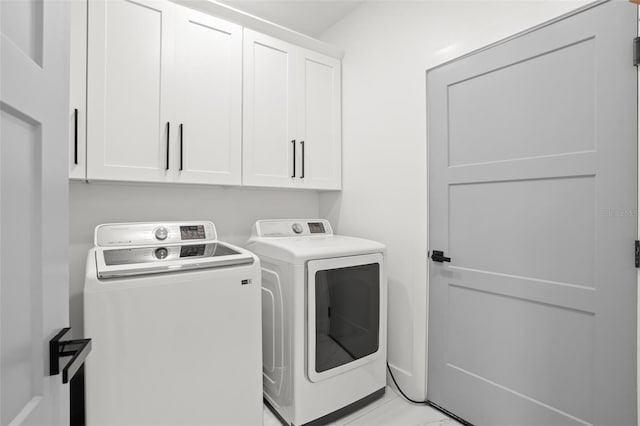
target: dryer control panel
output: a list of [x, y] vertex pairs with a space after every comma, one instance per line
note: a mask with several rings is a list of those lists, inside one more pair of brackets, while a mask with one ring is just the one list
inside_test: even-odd
[[253, 237], [292, 237], [334, 235], [329, 221], [322, 219], [287, 219], [285, 220], [261, 220], [256, 222], [254, 226], [253, 233]]
[[214, 224], [208, 221], [195, 221], [191, 222], [167, 222], [145, 223], [124, 223], [106, 224], [96, 227], [94, 241], [95, 245], [101, 247], [157, 245], [158, 243], [167, 244], [186, 242], [202, 242], [217, 241], [217, 236]]

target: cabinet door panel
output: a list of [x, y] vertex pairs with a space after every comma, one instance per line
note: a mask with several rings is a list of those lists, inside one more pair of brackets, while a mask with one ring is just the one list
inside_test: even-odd
[[320, 189], [341, 189], [341, 126], [340, 61], [336, 59], [302, 49], [302, 60], [301, 79], [299, 83], [300, 109], [303, 113], [299, 117], [299, 138], [304, 141], [304, 177], [301, 182], [304, 187]]
[[73, 179], [86, 179], [86, 112], [87, 52], [87, 0], [69, 2], [71, 23], [70, 32], [70, 74], [69, 153], [69, 177]]
[[181, 182], [223, 184], [240, 184], [241, 180], [242, 82], [242, 27], [189, 9], [177, 8], [179, 12], [176, 29], [176, 67], [178, 71], [177, 88], [180, 101], [178, 114], [183, 125], [182, 148], [177, 144], [177, 161], [182, 160], [182, 168], [177, 179]]
[[169, 141], [166, 124], [169, 120], [171, 66], [173, 61], [173, 7], [170, 2], [148, 1], [109, 0], [105, 2], [89, 2], [88, 121], [88, 179], [100, 179], [141, 181], [166, 181], [169, 174], [165, 169], [167, 165], [167, 145]]
[[292, 141], [295, 137], [293, 82], [294, 47], [289, 44], [255, 32], [244, 29], [244, 93], [243, 154], [244, 158], [243, 183], [247, 185], [289, 187], [295, 185], [293, 147]]

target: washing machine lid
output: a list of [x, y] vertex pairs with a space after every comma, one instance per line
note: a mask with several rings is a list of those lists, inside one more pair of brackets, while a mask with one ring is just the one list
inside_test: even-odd
[[98, 278], [103, 279], [172, 272], [181, 272], [200, 269], [217, 268], [254, 263], [254, 258], [251, 254], [239, 248], [218, 242], [211, 242], [206, 244], [187, 244], [156, 246], [108, 248], [96, 248], [95, 252]]
[[218, 242], [214, 224], [209, 221], [184, 222], [115, 223], [99, 225], [95, 231], [95, 253], [98, 278], [104, 279], [139, 275], [187, 271], [191, 270], [223, 267], [253, 263], [255, 259], [251, 253], [241, 248]]
[[303, 263], [309, 260], [357, 255], [372, 253], [383, 253], [387, 249], [384, 245], [375, 241], [353, 237], [334, 235], [331, 226], [328, 221], [321, 219], [306, 219], [302, 220], [272, 220], [256, 221], [251, 238], [246, 247], [255, 254], [296, 264]]

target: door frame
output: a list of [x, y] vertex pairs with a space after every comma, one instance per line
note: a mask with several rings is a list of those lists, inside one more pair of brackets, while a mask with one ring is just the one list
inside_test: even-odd
[[[640, 426], [640, 291], [638, 292], [637, 311], [637, 327], [638, 331], [637, 340], [637, 377], [636, 381], [638, 417], [637, 424]], [[638, 219], [638, 232], [637, 239], [640, 240], [640, 160], [640, 149], [638, 155], [638, 192], [639, 194], [638, 205], [634, 213]], [[638, 76], [638, 116], [637, 120], [638, 132], [638, 146], [640, 146], [640, 67], [637, 68]], [[637, 5], [638, 27], [637, 35], [640, 36], [640, 5]], [[640, 288], [640, 268], [637, 271], [637, 280], [638, 288]]]

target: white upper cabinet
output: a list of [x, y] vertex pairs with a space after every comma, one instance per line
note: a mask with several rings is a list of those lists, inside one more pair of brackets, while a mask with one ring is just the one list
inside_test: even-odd
[[176, 7], [176, 101], [177, 149], [176, 153], [178, 173], [177, 182], [241, 185], [242, 121], [242, 27], [187, 8]]
[[243, 160], [243, 184], [253, 186], [290, 187], [320, 189], [341, 189], [341, 150], [340, 61], [250, 30], [244, 29]]
[[175, 134], [176, 123], [171, 121], [171, 106], [175, 102], [172, 94], [174, 17], [172, 3], [165, 1], [149, 1], [110, 0], [89, 2], [88, 23], [88, 118], [87, 122], [88, 156], [87, 178], [93, 179], [164, 182], [170, 180], [172, 167], [169, 156], [171, 133]]
[[244, 185], [283, 187], [297, 186], [294, 153], [297, 147], [296, 135], [296, 100], [294, 95], [295, 81], [295, 47], [285, 42], [244, 28], [243, 127], [243, 181]]
[[91, 180], [235, 185], [336, 190], [341, 188], [341, 136], [340, 61], [166, 0], [94, 0], [73, 2], [71, 87], [70, 177]]
[[73, 179], [86, 179], [86, 107], [87, 57], [87, 1], [73, 1], [69, 3], [70, 13], [70, 74], [69, 151], [69, 177]]
[[297, 92], [299, 96], [298, 133], [301, 161], [300, 180], [305, 188], [341, 190], [341, 83], [341, 72], [339, 60], [304, 49], [300, 49], [302, 68]]

